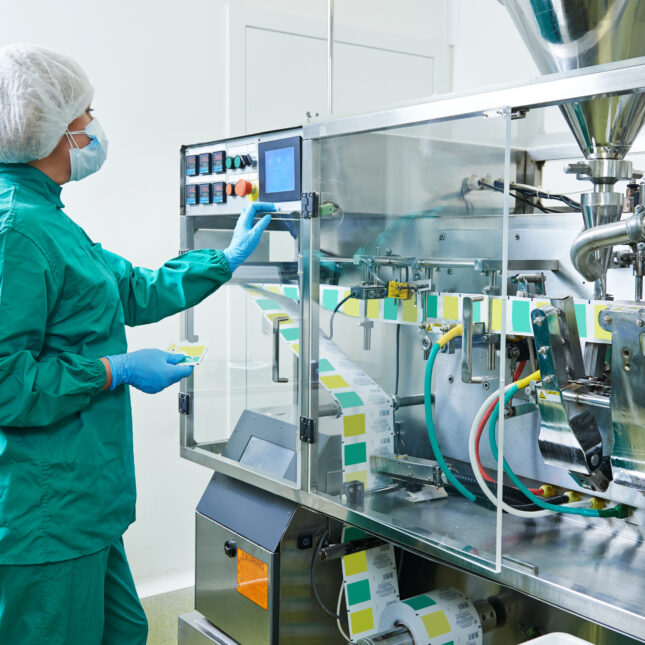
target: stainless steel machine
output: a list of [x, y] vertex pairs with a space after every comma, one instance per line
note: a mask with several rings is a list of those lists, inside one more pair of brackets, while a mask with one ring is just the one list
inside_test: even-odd
[[[216, 471], [196, 511], [196, 611], [179, 619], [180, 644], [357, 643], [364, 645], [461, 645], [517, 643], [554, 632], [572, 633], [593, 643], [645, 643], [645, 559], [642, 534], [645, 518], [645, 306], [641, 304], [645, 251], [645, 188], [636, 155], [627, 160], [645, 117], [645, 8], [637, 0], [503, 0], [544, 76], [530, 83], [430, 101], [375, 113], [309, 123], [299, 128], [184, 146], [181, 152], [181, 249], [223, 247], [247, 200], [274, 201], [279, 208], [255, 255], [211, 298], [183, 316], [184, 339], [209, 344], [207, 358], [180, 387], [181, 456]], [[560, 113], [571, 130], [553, 133]]]

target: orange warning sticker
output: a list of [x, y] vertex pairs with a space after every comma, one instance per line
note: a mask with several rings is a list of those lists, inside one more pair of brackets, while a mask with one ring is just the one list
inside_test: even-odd
[[268, 591], [269, 581], [267, 564], [238, 548], [237, 553], [237, 591], [264, 609], [268, 611]]

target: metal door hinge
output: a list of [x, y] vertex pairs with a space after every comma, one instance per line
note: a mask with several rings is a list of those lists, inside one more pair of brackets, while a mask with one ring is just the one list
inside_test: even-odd
[[300, 417], [299, 436], [301, 441], [312, 444], [314, 443], [314, 420], [311, 418], [302, 416]]
[[309, 193], [302, 193], [301, 205], [301, 209], [302, 217], [306, 219], [312, 218], [318, 216], [318, 195], [314, 192]]
[[191, 395], [186, 393], [182, 393], [180, 392], [178, 396], [178, 409], [179, 413], [186, 415], [190, 415], [190, 403]]

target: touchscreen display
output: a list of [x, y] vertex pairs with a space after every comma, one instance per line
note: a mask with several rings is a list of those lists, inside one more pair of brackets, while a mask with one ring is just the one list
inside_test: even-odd
[[264, 159], [265, 169], [266, 193], [277, 193], [293, 191], [295, 188], [295, 152], [293, 147], [266, 150]]

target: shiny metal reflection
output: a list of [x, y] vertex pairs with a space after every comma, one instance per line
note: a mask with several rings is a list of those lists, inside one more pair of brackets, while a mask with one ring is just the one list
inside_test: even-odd
[[[562, 72], [645, 55], [645, 3], [638, 0], [500, 0], [506, 7], [541, 72], [546, 73]], [[568, 103], [560, 108], [586, 158], [622, 159], [630, 148], [645, 118], [645, 94], [640, 93]]]

